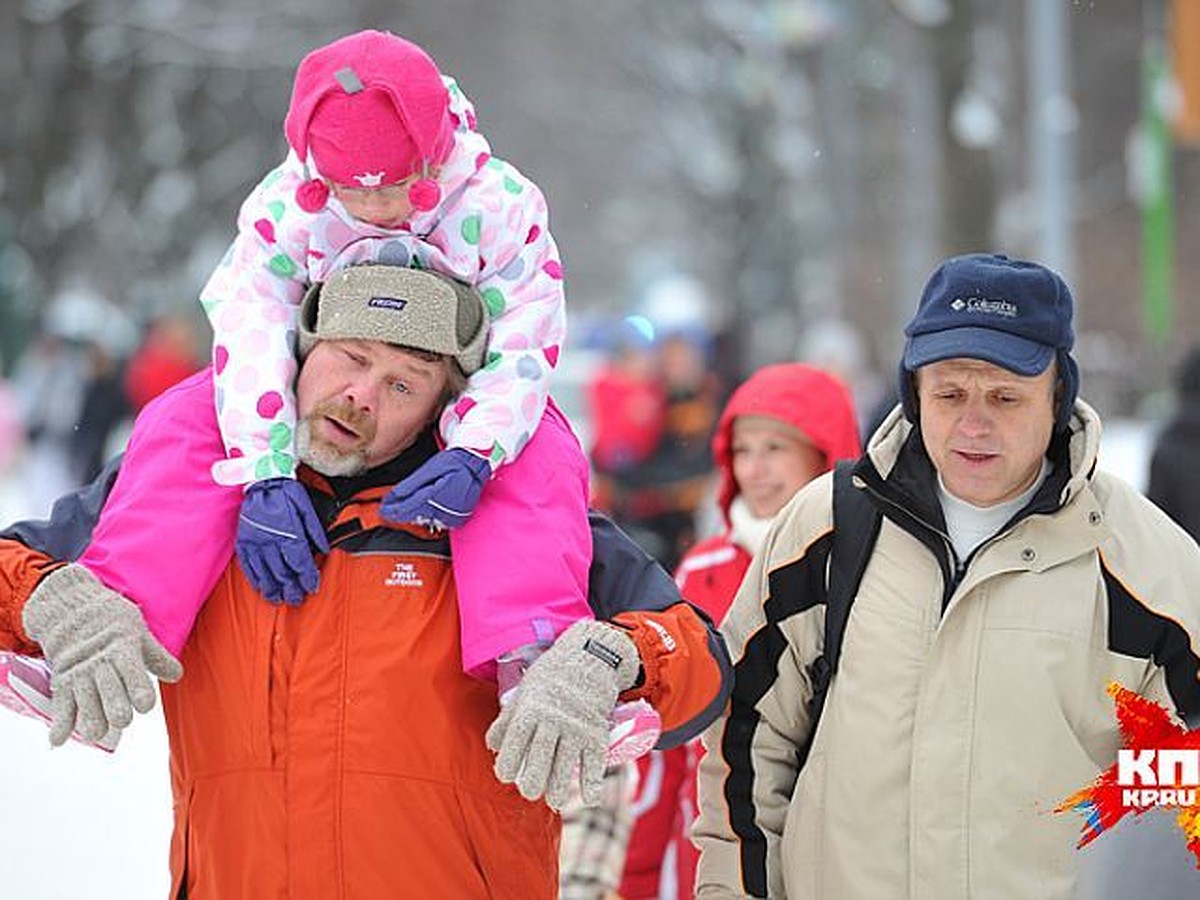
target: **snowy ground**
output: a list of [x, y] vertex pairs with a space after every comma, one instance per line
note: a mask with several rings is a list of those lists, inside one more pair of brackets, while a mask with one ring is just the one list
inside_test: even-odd
[[[75, 745], [50, 750], [44, 724], [0, 711], [0, 896], [43, 900], [66, 900], [81, 897], [163, 900], [169, 888], [167, 861], [171, 816], [165, 733], [158, 708], [128, 729], [114, 755]], [[1169, 815], [1145, 816], [1145, 820], [1123, 825], [1087, 850], [1085, 898], [1161, 900], [1200, 896], [1200, 878]], [[1132, 422], [1115, 422], [1106, 427], [1102, 465], [1141, 488], [1152, 435], [1145, 425]], [[28, 477], [0, 481], [0, 512], [6, 521], [36, 512], [28, 495]]]
[[159, 709], [128, 728], [115, 755], [74, 744], [51, 750], [47, 741], [48, 730], [41, 722], [0, 711], [0, 884], [0, 896], [41, 900], [72, 900], [83, 897], [129, 900], [163, 900], [169, 892], [168, 851], [171, 828], [171, 806], [165, 732]]

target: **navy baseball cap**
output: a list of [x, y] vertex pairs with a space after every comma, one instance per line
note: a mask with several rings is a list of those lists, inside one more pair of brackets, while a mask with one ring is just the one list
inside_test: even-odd
[[923, 366], [951, 358], [969, 358], [987, 361], [1022, 376], [1038, 376], [1057, 358], [1064, 388], [1058, 424], [1067, 422], [1078, 388], [1078, 371], [1070, 352], [1073, 347], [1073, 298], [1061, 276], [1043, 265], [998, 254], [970, 254], [951, 258], [942, 263], [927, 282], [914, 317], [905, 328], [906, 342], [901, 364], [900, 391], [906, 414], [915, 421], [915, 409], [910, 373]]

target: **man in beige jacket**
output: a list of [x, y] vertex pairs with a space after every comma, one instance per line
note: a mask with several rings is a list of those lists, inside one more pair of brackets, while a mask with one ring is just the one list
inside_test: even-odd
[[840, 662], [816, 729], [810, 709], [811, 667], [823, 650], [826, 572], [832, 529], [830, 476], [813, 481], [779, 514], [722, 627], [735, 660], [735, 688], [726, 714], [704, 735], [708, 752], [701, 767], [698, 898], [863, 898], [1069, 898], [1078, 881], [1080, 817], [1052, 812], [1057, 804], [1115, 762], [1121, 739], [1107, 687], [1113, 680], [1184, 715], [1200, 712], [1196, 635], [1200, 632], [1200, 550], [1186, 534], [1128, 485], [1096, 469], [1101, 424], [1094, 410], [1077, 397], [1070, 290], [1058, 275], [1037, 264], [979, 253], [948, 260], [932, 275], [909, 326], [900, 375], [901, 405], [882, 423], [854, 470], [854, 483], [883, 513], [882, 525], [849, 616]]

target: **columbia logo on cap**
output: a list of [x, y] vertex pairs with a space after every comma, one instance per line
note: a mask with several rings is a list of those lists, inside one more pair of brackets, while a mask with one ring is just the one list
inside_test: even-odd
[[1017, 305], [1008, 301], [1000, 299], [988, 299], [977, 297], [962, 298], [958, 297], [949, 303], [950, 308], [957, 312], [965, 311], [989, 315], [999, 315], [1007, 317], [1015, 317], [1020, 313]]

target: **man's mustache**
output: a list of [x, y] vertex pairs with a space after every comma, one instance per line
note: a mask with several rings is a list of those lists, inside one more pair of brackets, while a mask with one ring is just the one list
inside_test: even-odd
[[326, 400], [317, 404], [309, 414], [308, 419], [327, 418], [332, 419], [356, 433], [364, 443], [368, 443], [375, 438], [376, 424], [375, 418], [368, 413], [343, 401], [333, 400]]

